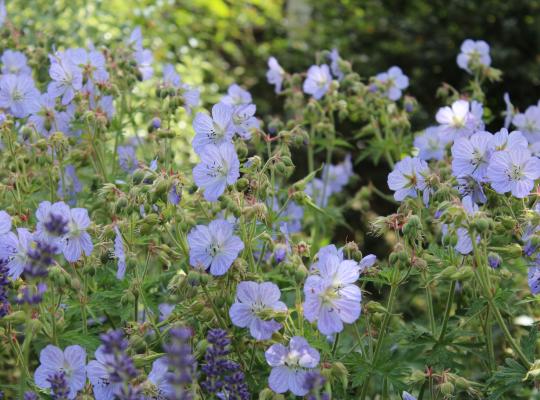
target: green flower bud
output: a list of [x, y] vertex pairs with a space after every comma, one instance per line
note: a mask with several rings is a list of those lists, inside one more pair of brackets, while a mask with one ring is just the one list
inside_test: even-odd
[[245, 142], [241, 140], [236, 143], [235, 146], [238, 156], [239, 160], [244, 160], [247, 156], [249, 152], [248, 149], [246, 142]]
[[307, 269], [304, 264], [300, 264], [295, 271], [294, 275], [295, 281], [295, 282], [299, 284], [305, 281], [306, 278], [308, 273]]
[[459, 377], [460, 376], [453, 378], [453, 382], [456, 387], [460, 389], [470, 389], [472, 386], [472, 382], [466, 379], [467, 378]]
[[308, 198], [308, 196], [305, 192], [301, 191], [297, 191], [293, 193], [292, 198], [297, 204], [302, 205], [303, 205]]
[[249, 186], [249, 180], [243, 177], [239, 179], [238, 180], [236, 183], [236, 187], [238, 191], [242, 192], [246, 190]]
[[121, 213], [125, 208], [128, 204], [128, 201], [126, 197], [125, 196], [121, 196], [123, 197], [118, 198], [114, 205], [115, 214], [116, 213]]
[[416, 215], [412, 215], [405, 224], [402, 229], [404, 236], [411, 240], [416, 240], [420, 238], [422, 234], [422, 224], [420, 218]]
[[16, 311], [12, 313], [7, 315], [0, 319], [0, 323], [4, 322], [5, 323], [21, 324], [25, 322], [27, 318], [26, 313], [23, 311]]
[[201, 285], [206, 286], [210, 280], [210, 275], [209, 275], [205, 272], [204, 272], [200, 274]]
[[366, 311], [369, 313], [373, 313], [377, 312], [382, 313], [387, 313], [387, 310], [383, 305], [376, 301], [369, 301], [365, 306]]
[[198, 271], [192, 270], [188, 273], [187, 277], [187, 281], [189, 285], [194, 286], [198, 286], [201, 282], [201, 275]]
[[455, 389], [453, 384], [450, 382], [445, 382], [439, 385], [439, 389], [443, 395], [447, 396], [453, 394]]
[[332, 377], [340, 382], [341, 382], [343, 388], [345, 391], [348, 385], [348, 371], [344, 364], [340, 362], [336, 362], [330, 367], [331, 371]]
[[442, 243], [444, 246], [453, 247], [457, 244], [458, 239], [457, 235], [453, 232], [448, 232], [448, 234], [442, 237]]
[[138, 170], [135, 170], [132, 176], [133, 183], [137, 185], [141, 183], [145, 177], [145, 171], [141, 169], [136, 169]]
[[458, 271], [457, 267], [453, 265], [447, 267], [437, 274], [437, 277], [440, 279], [450, 279], [453, 275], [457, 273]]
[[474, 276], [474, 270], [469, 266], [463, 266], [459, 268], [458, 268], [456, 272], [455, 273], [451, 275], [451, 279], [462, 281], [466, 281]]
[[419, 370], [415, 370], [409, 377], [408, 380], [412, 383], [421, 382], [425, 380], [425, 374], [424, 372]]
[[486, 218], [478, 218], [473, 221], [473, 226], [476, 231], [480, 233], [482, 233], [489, 229], [490, 225], [490, 220]]

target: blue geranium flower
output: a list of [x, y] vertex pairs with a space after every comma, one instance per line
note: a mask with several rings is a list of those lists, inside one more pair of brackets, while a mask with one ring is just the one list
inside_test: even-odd
[[523, 198], [529, 195], [534, 186], [534, 181], [540, 177], [540, 159], [531, 155], [530, 151], [526, 149], [517, 147], [509, 150], [496, 152], [492, 157], [487, 170], [487, 177], [493, 189], [498, 193], [505, 193], [510, 191], [516, 198]]
[[519, 113], [515, 114], [512, 120], [512, 124], [520, 131], [523, 133], [531, 144], [540, 141], [540, 105], [532, 105], [527, 108], [524, 113]]
[[193, 122], [193, 126], [195, 133], [195, 137], [193, 138], [192, 145], [196, 153], [200, 153], [209, 145], [219, 145], [228, 143], [232, 143], [232, 138], [234, 131], [232, 121], [234, 109], [233, 107], [224, 103], [217, 103], [212, 108], [212, 117], [205, 113], [197, 113]]
[[198, 268], [208, 269], [212, 275], [219, 276], [225, 274], [244, 247], [243, 243], [239, 237], [233, 234], [233, 225], [225, 220], [219, 219], [211, 222], [208, 226], [204, 225], [198, 225], [190, 231], [187, 238], [190, 250], [190, 263], [193, 267]]
[[134, 51], [133, 57], [137, 65], [142, 81], [150, 79], [153, 75], [153, 69], [152, 64], [153, 60], [153, 56], [152, 52], [148, 49], [143, 48], [142, 41], [142, 33], [140, 27], [136, 27], [132, 32], [128, 40], [128, 45], [132, 46]]
[[62, 132], [66, 133], [69, 132], [69, 115], [65, 112], [60, 112], [56, 110], [56, 97], [48, 92], [41, 95], [38, 99], [39, 109], [34, 112], [28, 119], [28, 123], [40, 134], [45, 137], [49, 137], [53, 132]]
[[14, 117], [23, 118], [39, 110], [39, 99], [40, 93], [35, 87], [33, 79], [29, 76], [23, 75], [19, 75], [7, 74], [0, 77], [0, 107], [8, 110]]
[[277, 393], [284, 393], [289, 391], [297, 396], [303, 396], [308, 393], [305, 383], [307, 372], [316, 368], [320, 360], [320, 355], [318, 351], [310, 346], [304, 337], [295, 336], [291, 338], [288, 347], [278, 343], [274, 344], [266, 350], [265, 355], [266, 361], [272, 368], [268, 382], [270, 388]]
[[250, 334], [257, 340], [266, 340], [271, 338], [273, 333], [280, 329], [282, 325], [273, 319], [269, 320], [260, 317], [265, 312], [285, 312], [288, 308], [283, 302], [279, 301], [281, 294], [278, 286], [270, 282], [259, 283], [250, 281], [245, 281], [238, 283], [235, 303], [230, 308], [229, 313], [232, 323], [236, 326], [250, 329]]
[[416, 136], [414, 140], [414, 146], [418, 148], [419, 152], [418, 157], [421, 159], [426, 161], [434, 159], [435, 160], [440, 160], [444, 158], [445, 152], [445, 144], [442, 139], [441, 141], [439, 129], [438, 127], [427, 127], [424, 132]]
[[76, 49], [69, 49], [64, 52], [57, 52], [53, 55], [49, 56], [51, 64], [49, 71], [52, 81], [48, 87], [48, 92], [55, 97], [62, 97], [62, 104], [65, 105], [69, 104], [74, 98], [76, 93], [82, 89], [83, 79], [82, 71], [76, 63], [78, 58]]
[[116, 235], [114, 241], [114, 255], [117, 259], [118, 263], [117, 268], [116, 278], [120, 280], [124, 279], [126, 271], [126, 256], [122, 236], [118, 227], [119, 226], [115, 226], [114, 228]]
[[429, 170], [426, 162], [418, 158], [406, 157], [394, 165], [394, 170], [388, 175], [388, 185], [391, 190], [395, 191], [394, 196], [396, 200], [401, 201], [407, 197], [416, 198], [419, 191], [423, 191], [426, 187], [425, 175]]
[[303, 84], [303, 90], [306, 94], [310, 94], [317, 100], [321, 99], [328, 91], [331, 83], [332, 79], [328, 65], [314, 65], [309, 68], [307, 73], [307, 77]]
[[27, 58], [25, 54], [21, 52], [8, 49], [9, 50], [5, 50], [0, 59], [2, 66], [1, 70], [2, 74], [25, 75], [31, 76], [32, 72], [31, 68], [27, 64]]
[[239, 170], [240, 164], [234, 146], [230, 143], [224, 143], [218, 146], [211, 144], [206, 145], [200, 154], [201, 162], [193, 168], [193, 178], [196, 185], [204, 190], [204, 196], [207, 201], [216, 201], [224, 192], [226, 187], [235, 183], [240, 175]]
[[68, 346], [63, 351], [59, 348], [52, 345], [48, 345], [40, 352], [40, 365], [35, 372], [35, 382], [37, 386], [43, 389], [47, 389], [51, 388], [51, 378], [58, 373], [63, 372], [66, 383], [69, 390], [67, 398], [71, 400], [76, 398], [78, 392], [84, 388], [86, 381], [86, 351], [79, 345]]
[[89, 226], [91, 222], [86, 209], [82, 208], [72, 208], [70, 212], [69, 230], [65, 238], [65, 245], [63, 248], [63, 254], [67, 261], [72, 262], [79, 260], [83, 253], [87, 256], [89, 256], [93, 249], [93, 244], [90, 236], [86, 230]]
[[490, 49], [489, 45], [485, 41], [481, 40], [475, 41], [467, 38], [461, 45], [461, 51], [457, 58], [457, 63], [459, 67], [470, 73], [476, 67], [480, 66], [489, 67], [491, 64], [491, 58], [489, 53]]
[[268, 83], [275, 86], [275, 93], [281, 93], [283, 81], [285, 76], [285, 71], [280, 65], [275, 57], [270, 57], [268, 60], [268, 70], [266, 74], [267, 79]]
[[222, 103], [234, 107], [245, 105], [252, 103], [252, 97], [250, 93], [236, 84], [233, 84], [229, 86], [227, 93], [220, 101]]
[[386, 72], [380, 73], [375, 76], [375, 79], [377, 83], [383, 90], [384, 95], [393, 101], [398, 100], [402, 95], [402, 91], [409, 86], [409, 79], [402, 71], [399, 67], [393, 66]]
[[328, 254], [320, 257], [313, 274], [308, 277], [304, 286], [305, 301], [304, 306], [304, 315], [309, 322], [317, 321], [317, 326], [320, 332], [327, 335], [343, 331], [343, 323], [353, 323], [359, 318], [361, 311], [361, 292], [359, 287], [354, 284], [360, 276], [360, 266], [354, 260], [343, 260], [335, 254]]
[[470, 138], [464, 137], [458, 138], [454, 143], [451, 150], [453, 158], [452, 163], [452, 171], [455, 177], [467, 176], [471, 176], [480, 182], [485, 181], [485, 176], [494, 146], [492, 133], [483, 131], [473, 134]]

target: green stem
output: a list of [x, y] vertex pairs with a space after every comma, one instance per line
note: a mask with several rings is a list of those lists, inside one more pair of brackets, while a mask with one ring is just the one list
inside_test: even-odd
[[491, 371], [495, 371], [496, 367], [495, 360], [494, 348], [492, 330], [492, 320], [490, 314], [490, 310], [491, 309], [487, 308], [486, 315], [485, 331], [486, 337], [486, 344], [488, 352], [488, 363]]
[[337, 350], [337, 349], [339, 346], [340, 333], [337, 333], [335, 337], [335, 339], [333, 344], [332, 353], [332, 357], [334, 358], [336, 354]]
[[[387, 328], [390, 322], [393, 308], [397, 293], [398, 285], [398, 280], [397, 280], [399, 272], [398, 268], [394, 268], [392, 278], [391, 287], [386, 309], [387, 311], [382, 322], [379, 334], [373, 355], [371, 363], [372, 365], [376, 364], [387, 332]], [[360, 397], [361, 399], [365, 399], [369, 385], [371, 375], [369, 372], [363, 384], [363, 385]]]
[[426, 273], [426, 271], [423, 271], [422, 274], [423, 279], [425, 283], [426, 305], [427, 303], [428, 314], [430, 325], [431, 332], [434, 337], [436, 333], [436, 326], [434, 312], [432, 296], [429, 285], [428, 279]]
[[[475, 274], [484, 293], [484, 295], [497, 322], [503, 332], [506, 339], [522, 363], [527, 368], [531, 367], [531, 363], [526, 356], [519, 345], [515, 340], [512, 335], [494, 300], [493, 295], [490, 290], [489, 271], [487, 263], [483, 262], [476, 241], [472, 239], [473, 252], [478, 272]], [[471, 231], [469, 233], [471, 238], [476, 238], [475, 232]]]
[[450, 315], [451, 310], [455, 292], [456, 281], [452, 280], [449, 291], [446, 303], [445, 311], [442, 324], [441, 329], [438, 340], [439, 344], [440, 343], [442, 342], [445, 336], [448, 322]]

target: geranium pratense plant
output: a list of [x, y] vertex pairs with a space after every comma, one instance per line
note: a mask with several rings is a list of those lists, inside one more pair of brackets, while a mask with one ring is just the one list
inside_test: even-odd
[[[260, 81], [233, 82], [230, 75], [224, 85], [208, 82], [177, 58], [186, 50], [165, 51], [145, 26], [119, 25], [111, 35], [96, 35], [86, 44], [60, 34], [34, 43], [28, 27], [20, 35], [0, 1], [0, 41], [4, 44], [0, 62], [0, 388], [8, 399], [274, 399], [477, 398], [532, 397], [538, 372], [535, 297], [540, 291], [539, 105], [513, 105], [505, 95], [506, 110], [494, 110], [485, 85], [502, 77], [485, 41], [464, 40], [455, 68], [471, 79], [462, 91], [443, 84], [440, 108], [427, 126], [417, 126], [416, 112], [423, 109], [407, 91], [420, 83], [408, 69], [390, 65], [369, 78], [337, 48], [317, 52], [306, 70], [299, 70], [272, 48], [260, 48], [269, 69], [260, 73]], [[387, 179], [384, 186], [365, 166], [371, 165]], [[261, 100], [259, 86], [269, 98]]]

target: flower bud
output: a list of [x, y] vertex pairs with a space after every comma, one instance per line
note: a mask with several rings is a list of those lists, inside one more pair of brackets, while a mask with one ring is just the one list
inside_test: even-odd
[[455, 273], [451, 275], [451, 279], [455, 280], [464, 281], [470, 279], [474, 274], [472, 267], [468, 266], [463, 266], [459, 268], [458, 268], [456, 272]]
[[387, 310], [383, 305], [376, 301], [369, 301], [365, 306], [366, 311], [370, 313], [374, 313], [376, 312], [383, 313], [387, 313]]
[[422, 224], [420, 218], [416, 215], [412, 215], [405, 224], [402, 229], [404, 236], [411, 240], [416, 240], [420, 238], [422, 234]]
[[197, 286], [200, 284], [201, 280], [201, 275], [198, 271], [192, 270], [188, 273], [187, 277], [187, 281], [189, 285], [193, 286]]
[[138, 170], [135, 170], [132, 176], [133, 183], [137, 185], [141, 183], [145, 177], [145, 171], [141, 169], [136, 169]]
[[489, 229], [490, 225], [490, 220], [486, 218], [478, 218], [473, 221], [473, 226], [476, 231], [480, 233], [482, 233]]
[[246, 190], [249, 186], [249, 180], [243, 177], [239, 179], [238, 180], [236, 183], [236, 187], [238, 191], [242, 192]]
[[335, 362], [331, 367], [331, 373], [333, 378], [341, 382], [342, 386], [344, 390], [347, 388], [348, 384], [348, 371], [344, 364], [340, 362]]
[[491, 268], [495, 269], [499, 268], [502, 262], [502, 260], [500, 256], [496, 253], [494, 253], [490, 252], [488, 255], [488, 262]]
[[446, 396], [448, 396], [454, 393], [454, 385], [450, 382], [445, 382], [439, 385], [439, 389], [442, 394]]
[[235, 145], [236, 150], [238, 155], [239, 160], [243, 160], [247, 157], [249, 150], [248, 152], [247, 144], [243, 141], [238, 141]]
[[25, 322], [27, 318], [26, 313], [23, 311], [16, 311], [12, 313], [7, 315], [0, 319], [0, 323], [4, 322], [6, 323], [21, 324]]
[[307, 269], [303, 263], [299, 265], [298, 265], [296, 270], [294, 274], [295, 282], [300, 284], [301, 283], [305, 280], [308, 274], [308, 273]]

